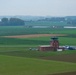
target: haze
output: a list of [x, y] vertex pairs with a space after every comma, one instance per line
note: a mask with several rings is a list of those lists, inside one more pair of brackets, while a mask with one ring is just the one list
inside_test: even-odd
[[0, 0], [0, 13], [1, 17], [3, 15], [24, 15], [39, 16], [76, 16], [76, 0]]

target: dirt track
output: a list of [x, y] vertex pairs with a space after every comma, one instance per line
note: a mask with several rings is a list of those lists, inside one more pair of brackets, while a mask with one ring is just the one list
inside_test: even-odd
[[58, 36], [67, 36], [64, 34], [32, 34], [30, 35], [22, 35], [10, 36], [3, 36], [1, 37], [13, 38], [31, 38], [38, 37], [51, 36], [51, 37]]

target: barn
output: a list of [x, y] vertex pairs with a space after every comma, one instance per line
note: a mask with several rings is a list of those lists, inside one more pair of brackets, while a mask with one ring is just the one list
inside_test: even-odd
[[59, 42], [57, 37], [53, 37], [52, 39], [51, 37], [50, 45], [43, 45], [39, 46], [39, 51], [55, 51], [60, 50], [64, 50], [64, 48], [59, 46]]

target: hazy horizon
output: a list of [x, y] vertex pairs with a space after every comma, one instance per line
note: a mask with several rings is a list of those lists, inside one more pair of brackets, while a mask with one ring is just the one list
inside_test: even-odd
[[76, 0], [0, 0], [0, 16], [15, 16], [20, 15], [23, 16], [21, 15], [26, 16], [76, 16]]

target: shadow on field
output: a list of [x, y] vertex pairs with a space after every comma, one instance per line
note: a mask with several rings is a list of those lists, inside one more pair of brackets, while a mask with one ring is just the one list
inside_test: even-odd
[[65, 55], [59, 55], [46, 57], [41, 57], [41, 59], [49, 60], [62, 61], [67, 62], [71, 62], [76, 63], [76, 54], [66, 54], [68, 55], [63, 54]]
[[74, 72], [69, 72], [63, 73], [51, 74], [47, 74], [50, 75], [76, 75], [76, 71]]
[[57, 61], [70, 62], [76, 63], [76, 53], [71, 54], [67, 54], [63, 53], [65, 54], [59, 53], [59, 54], [54, 52], [50, 53], [52, 52], [47, 52], [49, 53], [45, 52], [36, 51], [32, 51], [28, 50], [30, 51], [26, 50], [27, 51], [6, 51], [2, 52], [4, 51], [0, 52], [0, 55], [5, 55], [12, 56], [23, 57], [34, 58], [48, 60], [53, 60]]
[[12, 38], [8, 38], [0, 37], [0, 45], [38, 45], [43, 44], [44, 45], [49, 43], [49, 41], [41, 40], [34, 40], [22, 39]]

